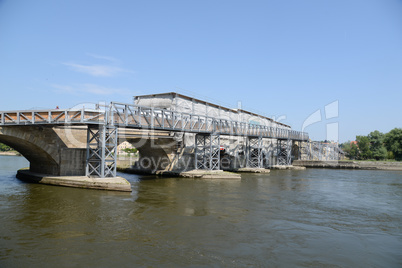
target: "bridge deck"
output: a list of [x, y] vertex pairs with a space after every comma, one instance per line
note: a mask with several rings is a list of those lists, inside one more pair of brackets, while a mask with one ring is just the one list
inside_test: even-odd
[[305, 141], [309, 138], [307, 133], [288, 129], [251, 124], [232, 120], [179, 112], [169, 110], [150, 107], [137, 106], [137, 105], [112, 102], [105, 110], [84, 109], [76, 110], [37, 110], [0, 112], [0, 126], [25, 125], [61, 125], [78, 124], [91, 125], [95, 124], [112, 126], [123, 128], [148, 129], [181, 132], [202, 133], [208, 134], [213, 133], [219, 133], [222, 135], [245, 136], [260, 136], [266, 138], [298, 140], [299, 141]]

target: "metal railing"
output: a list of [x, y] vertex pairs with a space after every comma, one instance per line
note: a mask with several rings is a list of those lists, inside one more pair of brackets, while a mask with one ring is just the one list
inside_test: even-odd
[[163, 130], [198, 133], [219, 133], [223, 135], [244, 136], [251, 136], [281, 139], [300, 140], [308, 140], [308, 133], [288, 129], [252, 124], [226, 119], [211, 117], [204, 115], [199, 115], [174, 111], [158, 108], [138, 106], [137, 105], [112, 102], [109, 109], [110, 113], [109, 118], [109, 124], [120, 127], [153, 129], [158, 130]]
[[102, 106], [104, 109], [87, 109], [83, 108], [78, 110], [39, 110], [0, 112], [0, 126], [15, 125], [62, 124], [101, 124], [118, 127], [127, 128], [148, 129], [174, 131], [197, 133], [219, 133], [223, 135], [244, 136], [251, 136], [280, 139], [284, 139], [305, 141], [309, 138], [307, 133], [283, 128], [259, 125], [202, 115], [192, 114], [168, 110], [159, 108], [147, 107], [130, 104], [111, 102], [110, 105]]
[[104, 111], [84, 109], [85, 108], [78, 110], [38, 110], [18, 111], [14, 111], [0, 112], [0, 125], [23, 125], [46, 124], [95, 124], [93, 123], [101, 124], [105, 123], [106, 114]]

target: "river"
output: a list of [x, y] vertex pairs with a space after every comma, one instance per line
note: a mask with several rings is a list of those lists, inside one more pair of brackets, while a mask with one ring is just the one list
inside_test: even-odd
[[263, 175], [242, 175], [241, 181], [222, 181], [191, 179], [141, 177], [135, 175], [119, 174], [131, 181], [133, 193], [125, 193], [82, 189], [25, 183], [15, 178], [16, 170], [29, 165], [23, 157], [0, 155], [0, 267], [402, 267], [402, 171], [378, 171], [311, 169], [300, 171], [276, 171]]

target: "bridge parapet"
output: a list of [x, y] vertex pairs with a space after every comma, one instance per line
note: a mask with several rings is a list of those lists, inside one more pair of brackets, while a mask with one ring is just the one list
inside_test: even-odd
[[86, 109], [74, 110], [69, 109], [65, 110], [54, 109], [52, 110], [34, 110], [12, 111], [0, 111], [0, 125], [6, 126], [7, 125], [30, 125], [51, 124], [55, 125], [70, 124], [104, 124], [106, 121], [105, 117], [106, 113], [103, 111]]
[[221, 135], [244, 136], [253, 136], [267, 138], [297, 140], [305, 141], [309, 138], [307, 133], [283, 128], [259, 125], [202, 115], [185, 113], [158, 108], [138, 106], [138, 105], [113, 102], [109, 105], [104, 107], [104, 110], [100, 109], [58, 110], [39, 110], [17, 111], [0, 112], [0, 125], [28, 125], [51, 124], [55, 125], [72, 124], [83, 124], [88, 125], [97, 124], [108, 125], [125, 128], [137, 128], [163, 130], [178, 132], [203, 133], [220, 133]]

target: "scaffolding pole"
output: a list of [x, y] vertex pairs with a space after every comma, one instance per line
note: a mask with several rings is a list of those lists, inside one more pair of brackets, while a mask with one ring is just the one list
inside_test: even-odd
[[264, 154], [265, 160], [264, 166], [265, 168], [269, 168], [273, 166], [274, 149], [274, 145], [272, 140], [270, 139], [266, 142], [268, 142], [268, 144], [265, 148]]
[[196, 141], [195, 154], [195, 169], [214, 170], [220, 170], [220, 135], [215, 133], [211, 134], [197, 134], [195, 137]]
[[86, 170], [86, 176], [91, 177], [98, 177], [102, 178], [109, 177], [116, 177], [116, 161], [117, 139], [117, 128], [115, 127], [103, 125], [97, 126], [88, 126], [87, 135], [87, 147]]
[[277, 143], [277, 164], [280, 165], [291, 165], [291, 148], [292, 142], [290, 139], [284, 140], [279, 140], [278, 138]]
[[252, 168], [263, 168], [263, 155], [262, 148], [263, 150], [262, 141], [262, 137], [260, 136], [256, 137], [250, 136], [247, 138], [246, 157], [247, 155], [246, 165], [247, 167]]

